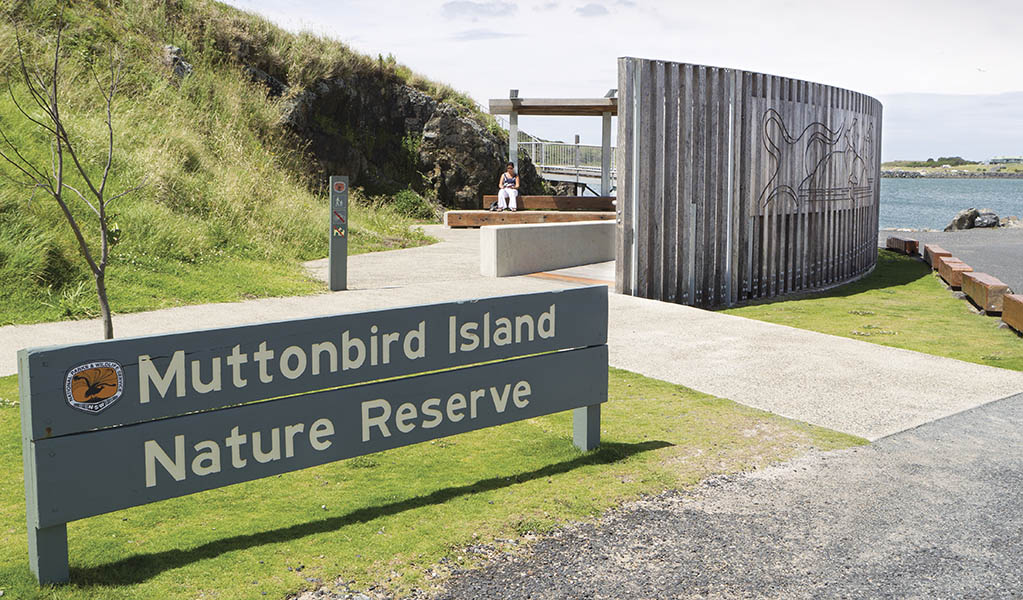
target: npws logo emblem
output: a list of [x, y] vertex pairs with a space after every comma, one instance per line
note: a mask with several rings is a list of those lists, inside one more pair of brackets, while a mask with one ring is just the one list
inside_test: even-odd
[[77, 366], [68, 372], [65, 383], [65, 391], [67, 402], [71, 407], [93, 414], [99, 413], [114, 403], [121, 396], [123, 388], [123, 370], [119, 363], [111, 361], [96, 361]]

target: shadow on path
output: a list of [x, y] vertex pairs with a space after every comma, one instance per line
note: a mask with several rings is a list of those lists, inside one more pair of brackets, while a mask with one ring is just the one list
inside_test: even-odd
[[71, 582], [81, 586], [103, 586], [141, 583], [163, 572], [229, 552], [302, 538], [311, 535], [333, 531], [349, 525], [371, 521], [375, 519], [430, 505], [441, 504], [459, 497], [510, 487], [516, 484], [566, 473], [584, 466], [598, 464], [611, 464], [637, 454], [670, 446], [667, 441], [647, 441], [639, 443], [604, 443], [594, 452], [537, 469], [508, 476], [493, 477], [465, 485], [440, 489], [426, 495], [387, 504], [359, 509], [342, 516], [304, 523], [262, 532], [236, 536], [215, 541], [187, 550], [174, 549], [156, 553], [137, 555], [109, 564], [86, 568], [71, 568]]

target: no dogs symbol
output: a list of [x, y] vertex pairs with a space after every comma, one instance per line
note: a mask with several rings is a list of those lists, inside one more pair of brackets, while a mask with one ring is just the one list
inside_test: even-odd
[[341, 193], [345, 191], [346, 189], [346, 184], [343, 182], [336, 182], [333, 187], [333, 188], [336, 192]]

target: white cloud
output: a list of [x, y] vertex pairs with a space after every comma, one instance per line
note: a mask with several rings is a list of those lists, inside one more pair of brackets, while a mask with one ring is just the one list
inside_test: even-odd
[[590, 17], [603, 16], [608, 14], [608, 10], [604, 5], [596, 3], [589, 3], [577, 8], [575, 12], [582, 17]]
[[444, 3], [441, 7], [441, 15], [446, 18], [455, 19], [467, 19], [475, 21], [482, 19], [498, 19], [514, 15], [518, 7], [513, 3], [496, 0], [480, 2], [468, 0], [454, 0]]
[[495, 31], [487, 29], [472, 29], [455, 33], [450, 36], [450, 39], [458, 41], [476, 41], [491, 40], [517, 37], [521, 37], [521, 34], [512, 33], [500, 31]]
[[[600, 0], [614, 18], [585, 18], [575, 11], [588, 0], [532, 0], [517, 11], [512, 1], [424, 0], [415, 4], [396, 0], [293, 0], [286, 5], [278, 0], [227, 0], [230, 4], [261, 13], [290, 29], [310, 29], [339, 39], [372, 56], [389, 53], [418, 72], [464, 90], [483, 104], [490, 97], [505, 97], [509, 88], [519, 88], [523, 96], [600, 96], [617, 85], [617, 57], [634, 56], [724, 66], [789, 76], [848, 88], [875, 96], [904, 92], [951, 94], [994, 94], [1023, 90], [1023, 69], [1018, 67], [1023, 47], [1017, 24], [1023, 21], [1023, 3], [1013, 0], [975, 0], [966, 11], [954, 0], [930, 0], [926, 5], [908, 0], [859, 0], [854, 11], [845, 0], [762, 2], [758, 0], [672, 1], [638, 0]], [[539, 117], [521, 118], [522, 127], [550, 138], [570, 139], [573, 133], [582, 133], [584, 141], [600, 141], [600, 119]], [[520, 36], [513, 38], [487, 37], [487, 32]], [[886, 120], [886, 137], [892, 121]]]

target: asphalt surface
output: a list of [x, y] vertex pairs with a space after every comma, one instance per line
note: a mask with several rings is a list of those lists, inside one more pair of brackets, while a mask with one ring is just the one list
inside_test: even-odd
[[998, 278], [1008, 285], [1017, 293], [1023, 293], [1023, 226], [1014, 228], [976, 229], [952, 232], [895, 232], [883, 229], [879, 234], [879, 244], [883, 247], [888, 236], [893, 235], [918, 239], [922, 253], [924, 243], [936, 243], [971, 266], [976, 272], [985, 272]]
[[1023, 393], [889, 437], [867, 447], [812, 455], [756, 473], [709, 480], [691, 493], [671, 493], [630, 504], [594, 525], [576, 525], [541, 541], [525, 557], [503, 555], [481, 569], [456, 573], [439, 599], [462, 599], [771, 598], [1022, 598], [1023, 589]]

